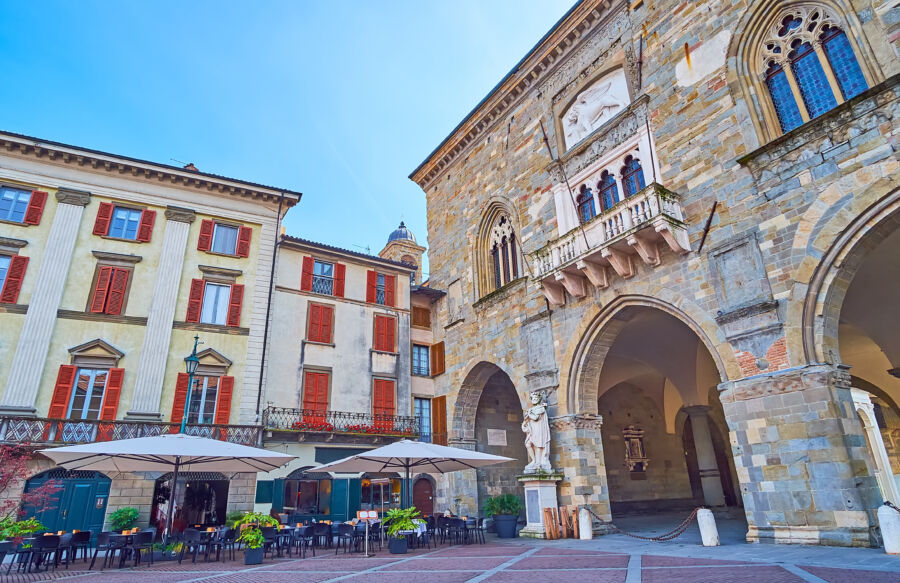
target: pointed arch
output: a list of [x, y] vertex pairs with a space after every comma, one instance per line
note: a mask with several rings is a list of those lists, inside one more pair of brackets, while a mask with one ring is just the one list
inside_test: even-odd
[[507, 201], [495, 198], [489, 201], [484, 210], [479, 224], [473, 252], [476, 281], [476, 296], [480, 298], [521, 277], [522, 260], [518, 234], [520, 223], [512, 207]]

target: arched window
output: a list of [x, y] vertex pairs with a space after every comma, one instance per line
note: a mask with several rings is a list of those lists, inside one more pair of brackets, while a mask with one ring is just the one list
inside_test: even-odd
[[493, 267], [493, 278], [494, 288], [497, 289], [519, 277], [517, 249], [514, 232], [508, 217], [501, 216], [491, 231], [491, 251]]
[[625, 163], [621, 171], [624, 195], [626, 198], [634, 195], [640, 191], [645, 187], [645, 183], [642, 169], [640, 161], [630, 155], [625, 158]]
[[820, 115], [866, 90], [868, 85], [854, 50], [837, 17], [824, 7], [812, 4], [800, 4], [784, 10], [776, 20], [764, 42], [762, 53], [761, 70], [781, 131], [787, 132]]
[[577, 204], [579, 217], [582, 223], [587, 222], [596, 215], [595, 203], [592, 191], [586, 185], [582, 185], [577, 199]]
[[598, 185], [600, 199], [603, 210], [608, 210], [614, 206], [619, 200], [617, 185], [614, 177], [608, 171], [604, 170], [601, 175]]

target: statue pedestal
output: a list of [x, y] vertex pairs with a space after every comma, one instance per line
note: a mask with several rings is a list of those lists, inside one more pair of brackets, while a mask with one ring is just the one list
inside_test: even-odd
[[557, 489], [557, 483], [563, 479], [563, 473], [536, 473], [517, 476], [518, 481], [525, 487], [526, 515], [527, 524], [518, 534], [523, 537], [534, 538], [546, 538], [546, 528], [544, 522], [543, 508], [558, 508]]

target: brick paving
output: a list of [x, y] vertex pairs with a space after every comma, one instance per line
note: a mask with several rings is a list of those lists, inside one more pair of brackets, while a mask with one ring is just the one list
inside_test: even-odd
[[[686, 544], [649, 546], [632, 542], [629, 551], [616, 547], [614, 538], [605, 537], [591, 541], [535, 541], [520, 539], [502, 542], [493, 540], [484, 545], [446, 546], [436, 549], [416, 549], [405, 555], [390, 555], [385, 548], [372, 557], [321, 550], [315, 558], [267, 558], [262, 565], [244, 566], [240, 552], [237, 560], [217, 563], [161, 562], [134, 568], [87, 571], [82, 563], [47, 573], [0, 575], [0, 583], [12, 583], [63, 579], [99, 581], [103, 583], [283, 583], [323, 583], [340, 582], [391, 583], [426, 580], [430, 583], [518, 583], [524, 581], [540, 581], [544, 583], [571, 583], [576, 580], [603, 583], [868, 583], [900, 583], [900, 559], [876, 554], [875, 549], [822, 549], [825, 553], [815, 553], [815, 549], [766, 545], [731, 545], [710, 549]], [[760, 560], [746, 560], [750, 554]], [[604, 552], [601, 547], [614, 547]]]

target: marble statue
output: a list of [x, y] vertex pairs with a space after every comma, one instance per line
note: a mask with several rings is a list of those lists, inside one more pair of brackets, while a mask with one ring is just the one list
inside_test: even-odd
[[529, 458], [529, 462], [525, 469], [525, 473], [551, 472], [552, 470], [549, 460], [550, 430], [547, 412], [547, 405], [543, 394], [539, 391], [531, 392], [531, 401], [533, 406], [524, 411], [524, 420], [522, 424], [522, 429], [525, 434], [525, 444]]
[[623, 96], [624, 84], [624, 73], [614, 74], [612, 80], [608, 77], [599, 83], [595, 83], [579, 94], [562, 118], [567, 149], [585, 137], [622, 109], [627, 101], [627, 89]]

